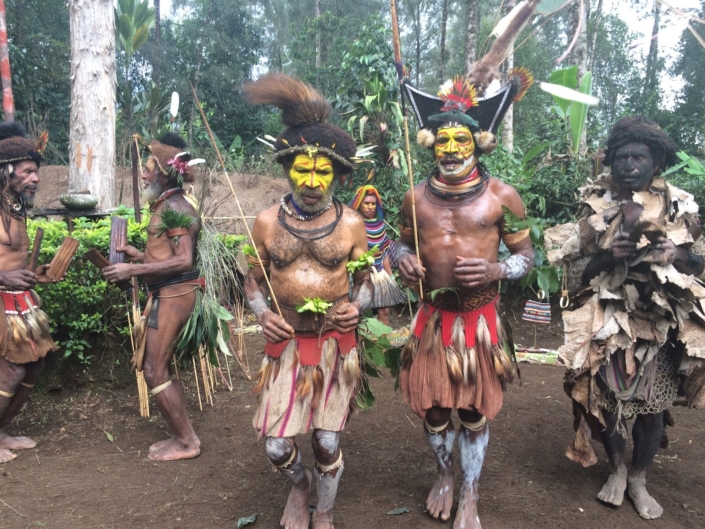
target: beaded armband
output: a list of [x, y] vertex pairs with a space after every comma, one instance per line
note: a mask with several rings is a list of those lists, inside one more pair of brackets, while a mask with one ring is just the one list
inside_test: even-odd
[[515, 233], [505, 233], [501, 236], [503, 241], [507, 246], [514, 245], [522, 241], [530, 235], [530, 229], [526, 229]]

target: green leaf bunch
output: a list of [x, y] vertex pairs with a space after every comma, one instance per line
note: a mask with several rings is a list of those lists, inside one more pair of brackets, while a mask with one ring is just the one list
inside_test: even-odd
[[296, 306], [296, 311], [299, 313], [309, 312], [321, 314], [326, 314], [328, 310], [333, 304], [325, 301], [318, 297], [312, 298], [308, 298], [304, 297], [304, 304]]
[[378, 252], [378, 246], [376, 246], [364, 253], [358, 258], [350, 261], [345, 265], [349, 273], [354, 273], [358, 271], [366, 269], [374, 265], [375, 259], [374, 255]]

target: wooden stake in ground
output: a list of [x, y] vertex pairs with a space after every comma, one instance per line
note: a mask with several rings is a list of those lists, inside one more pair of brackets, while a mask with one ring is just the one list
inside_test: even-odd
[[[399, 29], [397, 15], [396, 4], [395, 0], [391, 0], [391, 13], [393, 36], [394, 55], [398, 70], [403, 117], [407, 168], [410, 186], [409, 190], [410, 194], [412, 210], [412, 219], [417, 262], [421, 264], [418, 237], [418, 231], [416, 213], [412, 162], [410, 150], [410, 145], [408, 123], [408, 113], [405, 106], [404, 99], [404, 90], [403, 86], [404, 82], [403, 69], [401, 53]], [[419, 298], [423, 299], [423, 291], [422, 280], [419, 280]]]

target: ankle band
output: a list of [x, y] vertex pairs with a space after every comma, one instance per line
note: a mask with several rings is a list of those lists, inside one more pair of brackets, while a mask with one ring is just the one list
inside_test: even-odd
[[480, 431], [485, 425], [486, 423], [486, 418], [484, 415], [478, 422], [472, 423], [465, 422], [461, 420], [461, 424], [467, 429], [474, 432]]
[[0, 390], [0, 397], [10, 398], [14, 397], [14, 393], [10, 393]]
[[450, 422], [451, 421], [448, 421], [444, 424], [440, 426], [436, 427], [433, 426], [429, 424], [427, 420], [424, 417], [424, 423], [425, 427], [429, 433], [436, 434], [437, 434], [446, 429]]
[[322, 475], [343, 466], [343, 457], [342, 450], [339, 449], [339, 456], [333, 464], [329, 465], [323, 465], [316, 460], [316, 465]]

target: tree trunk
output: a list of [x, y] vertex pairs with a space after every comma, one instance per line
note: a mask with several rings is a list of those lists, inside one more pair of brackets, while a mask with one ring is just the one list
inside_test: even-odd
[[0, 0], [0, 75], [2, 78], [2, 93], [4, 120], [9, 121], [14, 120], [14, 114], [15, 110], [12, 89], [11, 73], [9, 55], [6, 20], [6, 13], [4, 0]]
[[[198, 91], [199, 82], [203, 56], [205, 55], [205, 45], [203, 42], [203, 33], [208, 30], [211, 21], [213, 4], [213, 0], [210, 0], [207, 6], [205, 22], [202, 28], [201, 35], [198, 40], [197, 45], [201, 51], [198, 56], [198, 61], [195, 68], [193, 84], [195, 90]], [[196, 105], [192, 102], [190, 111], [188, 129], [187, 133], [188, 143], [192, 145], [193, 133], [193, 125], [196, 115]]]
[[115, 206], [115, 162], [116, 82], [114, 9], [112, 0], [70, 0], [71, 80], [71, 98], [69, 152], [69, 190], [86, 190], [99, 197], [99, 207], [104, 209]]
[[315, 5], [316, 28], [315, 39], [315, 66], [317, 70], [321, 68], [321, 48], [320, 19], [321, 14], [320, 7], [320, 0], [316, 0]]
[[155, 27], [154, 25], [155, 33], [155, 41], [157, 44], [161, 44], [161, 27], [160, 16], [161, 12], [160, 3], [161, 0], [154, 0], [155, 16]]
[[448, 9], [449, 0], [442, 0], [442, 14], [441, 25], [440, 48], [440, 55], [439, 66], [438, 81], [440, 85], [445, 81], [444, 76], [444, 67], [446, 52], [446, 37], [447, 31]]
[[570, 5], [569, 18], [569, 32], [568, 40], [571, 41], [577, 32], [579, 35], [577, 41], [571, 53], [570, 63], [578, 66], [578, 82], [579, 84], [584, 74], [587, 70], [587, 29], [586, 16], [582, 17], [583, 22], [581, 25], [581, 12], [584, 8], [584, 4], [581, 0], [576, 0]]
[[416, 61], [416, 86], [420, 85], [420, 72], [421, 66], [420, 62], [421, 58], [421, 33], [422, 29], [421, 12], [421, 1], [419, 0], [416, 5], [415, 19], [416, 25], [416, 33], [415, 37], [416, 51], [415, 55]]
[[[508, 110], [502, 122], [502, 144], [510, 153], [513, 152], [514, 140], [513, 111], [515, 106], [511, 105]], [[514, 67], [514, 45], [512, 45], [510, 50], [504, 63], [505, 70], [508, 75]]]
[[654, 92], [658, 85], [658, 38], [660, 18], [660, 2], [654, 1], [653, 9], [654, 17], [654, 22], [648, 57], [647, 56], [646, 74], [643, 86], [641, 108], [641, 113], [647, 113], [652, 104], [651, 100]]
[[466, 0], [466, 28], [465, 51], [465, 71], [466, 75], [470, 73], [473, 65], [477, 58], [477, 42], [479, 19], [479, 0]]
[[595, 12], [593, 16], [593, 32], [590, 47], [590, 52], [588, 62], [588, 71], [594, 72], [597, 41], [600, 26], [602, 15], [603, 0], [598, 0], [598, 3]]

